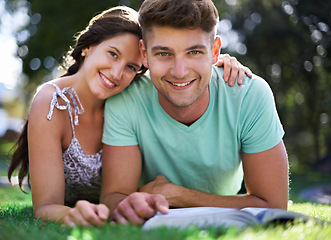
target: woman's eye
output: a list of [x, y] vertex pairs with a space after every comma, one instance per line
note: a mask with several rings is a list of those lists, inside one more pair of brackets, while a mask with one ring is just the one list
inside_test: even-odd
[[128, 65], [128, 68], [134, 72], [137, 72], [137, 70], [134, 66]]
[[113, 57], [117, 59], [118, 57], [118, 56], [115, 52], [109, 51], [109, 54]]

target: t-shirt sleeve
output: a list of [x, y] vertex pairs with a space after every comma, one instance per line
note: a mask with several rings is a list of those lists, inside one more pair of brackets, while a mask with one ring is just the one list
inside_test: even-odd
[[240, 121], [241, 125], [240, 138], [242, 145], [242, 151], [246, 153], [255, 153], [267, 150], [275, 146], [280, 142], [284, 135], [284, 131], [277, 112], [273, 94], [268, 84], [262, 78], [256, 77], [250, 86], [243, 100], [241, 108]]
[[130, 106], [133, 104], [121, 94], [112, 97], [106, 100], [104, 114], [104, 124], [102, 142], [105, 144], [115, 146], [124, 146], [137, 145], [138, 143], [136, 135], [134, 131], [134, 126], [132, 116], [134, 113], [134, 107], [130, 112]]

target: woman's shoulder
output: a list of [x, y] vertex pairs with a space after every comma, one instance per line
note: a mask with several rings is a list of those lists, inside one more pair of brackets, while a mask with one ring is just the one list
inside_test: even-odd
[[[63, 83], [62, 79], [55, 79], [41, 85], [37, 88], [36, 92], [32, 99], [30, 111], [30, 115], [37, 111], [38, 114], [42, 113], [42, 115], [46, 115], [49, 110], [50, 109], [54, 93], [60, 89], [66, 87]], [[58, 104], [64, 104], [64, 100], [63, 103], [60, 98]]]
[[40, 107], [44, 106], [44, 105], [49, 107], [50, 104], [52, 99], [55, 92], [66, 87], [67, 87], [64, 83], [63, 79], [55, 79], [41, 85], [37, 88], [36, 92], [32, 99], [32, 103], [31, 106], [36, 105], [37, 105]]

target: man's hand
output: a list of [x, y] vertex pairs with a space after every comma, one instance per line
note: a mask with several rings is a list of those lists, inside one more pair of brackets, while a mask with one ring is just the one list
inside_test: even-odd
[[252, 74], [251, 70], [247, 67], [243, 66], [235, 57], [231, 57], [230, 55], [226, 54], [220, 54], [218, 60], [218, 61], [215, 65], [218, 67], [224, 66], [224, 78], [225, 82], [229, 82], [229, 86], [234, 86], [235, 81], [238, 75], [238, 85], [242, 85], [245, 75], [245, 73], [248, 77], [252, 78]]
[[152, 194], [161, 194], [165, 196], [168, 191], [166, 189], [167, 185], [171, 184], [166, 177], [162, 175], [158, 175], [154, 180], [139, 188], [139, 192], [146, 192]]
[[180, 205], [182, 200], [182, 196], [184, 196], [187, 192], [185, 188], [181, 186], [176, 185], [172, 183], [170, 183], [166, 177], [162, 175], [158, 175], [154, 180], [139, 188], [139, 192], [146, 192], [152, 194], [160, 194], [164, 196], [167, 200], [170, 206], [177, 207], [181, 206]]
[[119, 203], [113, 214], [113, 221], [117, 222], [122, 224], [131, 223], [138, 225], [144, 224], [144, 221], [152, 217], [159, 211], [164, 214], [168, 214], [169, 205], [165, 197], [159, 194], [151, 194], [143, 192], [136, 192], [131, 194]]

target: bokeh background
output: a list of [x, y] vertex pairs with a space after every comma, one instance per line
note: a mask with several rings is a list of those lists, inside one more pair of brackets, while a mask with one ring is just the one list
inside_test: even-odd
[[[331, 17], [331, 0], [213, 0], [221, 15], [218, 30], [222, 43], [222, 52], [235, 56], [240, 62], [265, 79], [273, 90], [279, 115], [286, 133], [284, 140], [288, 151], [291, 173], [318, 172], [331, 176]], [[31, 99], [38, 85], [58, 76], [58, 65], [65, 53], [73, 43], [75, 33], [84, 29], [90, 18], [108, 7], [119, 5], [126, 5], [138, 10], [142, 0], [68, 0], [47, 1], [43, 0], [0, 0], [0, 164], [4, 169], [9, 148], [10, 149], [28, 113]]]

